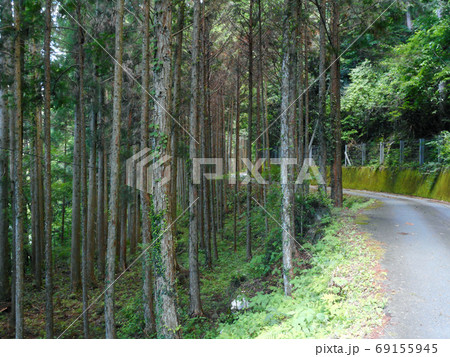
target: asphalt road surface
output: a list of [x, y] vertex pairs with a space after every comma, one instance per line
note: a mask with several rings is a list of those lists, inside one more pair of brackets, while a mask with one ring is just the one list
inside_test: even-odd
[[386, 312], [391, 318], [381, 338], [450, 338], [450, 204], [429, 200], [389, 194], [350, 190], [343, 190], [348, 194], [373, 198], [382, 202], [381, 206], [364, 212], [367, 223], [360, 226], [362, 231], [366, 231], [383, 244], [385, 253], [381, 263], [383, 268], [387, 270], [388, 277], [386, 285], [389, 299]]

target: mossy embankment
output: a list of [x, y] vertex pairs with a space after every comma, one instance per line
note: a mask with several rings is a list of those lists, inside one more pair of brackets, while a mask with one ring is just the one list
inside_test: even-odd
[[415, 196], [440, 200], [450, 202], [450, 169], [445, 170], [435, 173], [425, 173], [416, 169], [384, 168], [358, 167], [347, 167], [343, 169], [343, 187], [349, 189], [356, 189], [399, 194]]

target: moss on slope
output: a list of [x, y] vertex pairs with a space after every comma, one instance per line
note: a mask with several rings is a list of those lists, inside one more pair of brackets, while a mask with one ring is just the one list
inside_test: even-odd
[[372, 168], [370, 167], [348, 167], [343, 169], [343, 184], [344, 188], [353, 189], [370, 190], [370, 191], [394, 193], [428, 198], [442, 200], [450, 202], [450, 170], [444, 170], [434, 174], [426, 174], [415, 169]]

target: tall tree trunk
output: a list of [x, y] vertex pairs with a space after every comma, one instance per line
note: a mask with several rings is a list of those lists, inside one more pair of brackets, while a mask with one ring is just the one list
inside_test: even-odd
[[122, 66], [123, 44], [123, 28], [124, 6], [124, 0], [118, 0], [116, 10], [115, 39], [115, 50], [114, 83], [113, 106], [113, 113], [112, 132], [110, 157], [111, 167], [111, 184], [109, 206], [110, 217], [108, 227], [106, 265], [106, 277], [105, 282], [106, 286], [105, 299], [105, 326], [106, 338], [115, 338], [116, 336], [114, 313], [114, 291], [115, 269], [115, 247], [118, 235], [119, 205], [120, 158], [120, 129], [122, 106], [122, 91], [123, 71]]
[[[127, 206], [127, 210], [123, 210], [124, 213], [122, 221], [124, 227], [121, 230], [125, 233], [122, 235], [123, 241], [121, 238], [120, 245], [121, 256], [125, 260], [120, 262], [125, 266], [126, 252], [126, 242], [128, 237], [129, 243], [131, 256], [135, 255], [136, 251], [136, 211], [135, 192], [127, 189], [122, 193], [126, 194], [126, 201], [128, 201]], [[131, 141], [132, 131], [129, 124], [127, 134], [128, 138], [128, 142]], [[133, 171], [131, 175], [132, 182], [136, 183], [136, 173]], [[133, 155], [137, 153], [137, 146], [133, 145], [132, 149]], [[125, 201], [123, 205], [126, 205]], [[131, 125], [131, 119], [130, 122]]]
[[[61, 218], [60, 239], [60, 243], [64, 242], [65, 236], [65, 228], [66, 208], [66, 197], [64, 196], [63, 198], [61, 210]], [[63, 180], [62, 178], [63, 183], [66, 183], [67, 162], [64, 162], [63, 167]], [[68, 155], [67, 154], [67, 144], [66, 133], [64, 133], [64, 152], [64, 156]]]
[[[98, 190], [97, 205], [97, 267], [99, 280], [103, 281], [105, 277], [105, 203], [106, 199], [105, 192], [105, 152], [105, 140], [102, 134], [100, 140], [98, 150], [98, 185], [97, 192]], [[104, 120], [100, 111], [98, 117], [99, 132], [104, 132]], [[99, 92], [99, 110], [101, 110], [102, 102], [102, 90], [100, 87]]]
[[140, 204], [140, 197], [139, 192], [135, 191], [134, 193], [135, 211], [135, 219], [134, 223], [135, 227], [135, 237], [134, 242], [137, 246], [140, 242], [141, 230], [141, 218], [140, 213], [141, 215]]
[[[218, 260], [217, 235], [217, 221], [216, 216], [215, 203], [217, 196], [216, 188], [216, 184], [215, 180], [209, 180], [210, 193], [209, 197], [210, 209], [211, 235], [212, 247], [212, 253], [215, 260]], [[216, 143], [214, 141], [214, 137], [217, 132], [217, 128], [214, 127], [214, 116], [211, 115], [210, 104], [209, 105], [208, 113], [209, 121], [208, 119], [209, 133], [209, 156], [213, 158], [218, 157], [215, 154]], [[209, 103], [211, 99], [209, 94], [208, 99]], [[208, 62], [208, 72], [210, 67]], [[208, 73], [208, 78], [211, 76]], [[209, 57], [209, 50], [208, 55]]]
[[302, 165], [305, 155], [304, 149], [305, 145], [305, 136], [304, 113], [304, 89], [303, 82], [304, 68], [303, 43], [304, 43], [303, 28], [304, 25], [302, 21], [302, 0], [297, 0], [296, 9], [296, 21], [299, 22], [295, 27], [296, 35], [296, 43], [297, 53], [298, 67], [297, 71], [298, 81], [298, 92], [299, 94], [298, 105], [298, 154]]
[[[264, 81], [262, 82], [263, 90], [263, 100], [266, 105], [264, 105], [264, 122], [265, 128], [269, 128], [268, 119], [268, 104], [265, 102], [268, 100], [267, 87], [268, 87], [267, 80], [264, 85]], [[269, 174], [268, 173], [268, 177], [269, 185], [271, 181], [271, 177], [270, 168], [271, 167], [270, 160], [270, 148], [269, 133], [269, 129], [265, 130], [265, 144], [267, 155], [267, 166]]]
[[[189, 311], [191, 316], [199, 316], [203, 315], [200, 294], [198, 256], [198, 217], [197, 213], [199, 204], [198, 199], [198, 185], [194, 184], [192, 178], [192, 166], [191, 164], [189, 179], [189, 203], [190, 201], [189, 215], [189, 286], [190, 306]], [[200, 0], [194, 0], [192, 43], [191, 92], [189, 127], [191, 135], [189, 143], [189, 155], [191, 163], [198, 154], [198, 143], [195, 138], [198, 138], [198, 132], [199, 86], [199, 68], [200, 64], [199, 45], [199, 41], [200, 29], [199, 25], [200, 19]]]
[[[266, 134], [267, 128], [265, 114], [265, 109], [264, 109], [267, 104], [265, 102], [265, 97], [263, 73], [263, 62], [262, 39], [262, 9], [261, 0], [258, 0], [258, 78], [259, 100], [258, 104], [259, 108], [259, 116], [261, 116], [261, 120], [262, 138], [262, 149], [263, 155], [267, 163], [269, 162], [269, 157], [268, 143], [266, 139]], [[269, 232], [268, 215], [267, 214], [264, 216], [265, 224], [265, 236], [267, 239]], [[267, 185], [263, 185], [263, 204], [266, 208], [267, 200]], [[264, 166], [267, 168], [269, 166]]]
[[81, 275], [82, 291], [83, 313], [83, 324], [84, 338], [89, 338], [88, 290], [88, 283], [87, 268], [88, 262], [87, 251], [88, 247], [87, 236], [87, 187], [86, 164], [86, 142], [85, 138], [86, 134], [84, 107], [84, 66], [85, 60], [84, 45], [85, 37], [84, 30], [81, 24], [83, 23], [81, 11], [81, 3], [77, 1], [76, 9], [78, 28], [78, 76], [78, 113], [77, 118], [79, 126], [79, 153], [80, 159], [75, 163], [80, 166], [80, 185], [81, 205], [80, 209], [81, 213], [81, 232], [82, 250]]
[[[185, 4], [185, 0], [179, 0], [178, 13], [176, 43], [176, 47], [174, 57], [175, 61], [174, 72], [173, 99], [172, 105], [174, 116], [179, 121], [181, 114], [181, 88], [182, 66], [183, 32], [186, 5]], [[171, 182], [172, 186], [171, 191], [171, 197], [172, 219], [174, 223], [172, 227], [173, 234], [175, 237], [177, 230], [176, 226], [177, 200], [177, 179], [179, 175], [178, 164], [178, 151], [179, 129], [179, 125], [174, 121], [171, 122], [171, 140], [173, 163], [171, 170]]]
[[[9, 136], [15, 133], [10, 133], [9, 126], [14, 119], [9, 112], [7, 98], [7, 87], [1, 83], [0, 86], [0, 301], [6, 302], [11, 300], [10, 278], [11, 264], [11, 254], [8, 239], [8, 228], [11, 222], [8, 213], [8, 200], [10, 183], [9, 170], [11, 169], [8, 164], [8, 160], [13, 160], [14, 155], [14, 151], [11, 151], [8, 156]], [[4, 54], [3, 51], [0, 51], [0, 67], [4, 76], [10, 76], [11, 57]], [[11, 1], [5, 1], [1, 13], [0, 21], [4, 23], [12, 21]], [[11, 38], [2, 41], [2, 49], [11, 51], [12, 47]], [[4, 30], [0, 30], [1, 38], [5, 38]]]
[[[294, 232], [293, 211], [292, 207], [293, 197], [292, 172], [292, 166], [282, 165], [281, 170], [282, 208], [281, 214], [282, 236], [283, 270], [284, 291], [286, 296], [290, 296], [292, 292], [291, 280], [292, 276], [292, 247], [291, 240]], [[282, 96], [281, 111], [281, 158], [286, 159], [292, 157], [292, 148], [293, 142], [291, 133], [293, 128], [292, 124], [292, 119], [288, 109], [289, 103], [289, 89], [290, 75], [289, 71], [290, 51], [290, 20], [292, 0], [285, 0], [285, 12], [283, 26], [283, 57], [281, 74], [282, 78], [281, 92]]]
[[[309, 111], [309, 70], [308, 65], [309, 47], [308, 24], [306, 21], [303, 25], [303, 34], [304, 56], [304, 65], [303, 69], [304, 75], [305, 96], [304, 107], [304, 158], [310, 158], [309, 145], [309, 124], [310, 120]], [[305, 2], [305, 13], [307, 13], [307, 5]], [[307, 187], [306, 190], [307, 193]]]
[[240, 145], [240, 64], [238, 59], [236, 69], [237, 67], [236, 93], [236, 116], [235, 149], [235, 169], [234, 206], [234, 239], [233, 248], [235, 253], [237, 250], [237, 238], [238, 234], [237, 229], [237, 221], [239, 213], [239, 193], [240, 171], [240, 159], [239, 155]]
[[93, 108], [90, 120], [90, 144], [89, 167], [89, 191], [88, 196], [87, 219], [87, 276], [89, 285], [95, 281], [94, 271], [95, 251], [95, 241], [96, 227], [97, 209], [96, 205], [97, 195], [96, 173], [97, 141], [97, 118], [99, 114], [99, 108]]
[[[143, 43], [143, 61], [142, 84], [143, 89], [142, 94], [141, 133], [140, 149], [143, 150], [147, 147], [149, 139], [149, 103], [150, 63], [150, 0], [144, 0], [143, 5], [144, 19], [143, 30], [144, 34]], [[156, 331], [156, 325], [153, 307], [152, 270], [150, 256], [150, 251], [144, 255], [142, 260], [143, 280], [143, 302], [145, 326], [144, 332], [148, 336]], [[152, 234], [150, 216], [150, 196], [148, 192], [140, 191], [142, 206], [141, 212], [142, 216], [142, 241], [143, 245], [146, 250], [152, 240]]]
[[44, 233], [45, 247], [45, 279], [46, 301], [46, 338], [53, 338], [53, 268], [52, 245], [52, 211], [51, 172], [51, 82], [50, 59], [50, 48], [52, 21], [51, 16], [52, 4], [52, 0], [46, 0], [45, 16], [46, 22], [44, 44], [44, 136], [45, 151], [44, 162], [44, 183], [45, 225]]
[[[156, 307], [157, 335], [161, 338], [176, 338], [180, 337], [178, 318], [177, 314], [175, 276], [176, 272], [175, 265], [175, 252], [174, 241], [171, 229], [172, 219], [169, 206], [167, 200], [170, 195], [170, 183], [161, 184], [163, 173], [168, 164], [167, 162], [154, 170], [154, 183], [159, 182], [154, 188], [153, 202], [155, 215], [161, 218], [160, 224], [161, 234], [159, 249], [155, 249], [155, 262], [155, 283], [156, 289], [155, 293]], [[155, 14], [156, 50], [156, 61], [159, 65], [154, 72], [154, 83], [156, 104], [155, 109], [155, 120], [160, 132], [155, 141], [155, 147], [162, 147], [167, 154], [171, 154], [170, 141], [167, 141], [167, 148], [162, 140], [169, 134], [170, 121], [167, 111], [169, 97], [168, 93], [170, 74], [171, 51], [170, 47], [171, 27], [171, 0], [157, 0], [154, 7]]]
[[[303, 34], [304, 56], [304, 68], [303, 66], [304, 82], [305, 91], [304, 98], [304, 155], [303, 159], [310, 158], [310, 146], [309, 127], [310, 121], [309, 98], [309, 70], [308, 66], [309, 54], [309, 31], [307, 18], [308, 14], [308, 3], [306, 0], [304, 3], [304, 13]], [[309, 181], [305, 180], [303, 183], [303, 194], [307, 195], [309, 192]], [[303, 165], [303, 161], [301, 164]]]
[[226, 160], [227, 158], [226, 172], [229, 173], [231, 172], [231, 165], [233, 150], [232, 151], [233, 145], [233, 140], [234, 134], [233, 134], [234, 112], [234, 100], [232, 96], [231, 100], [229, 116], [228, 123], [228, 134], [227, 136], [228, 140], [227, 144], [228, 146], [227, 151], [227, 155]]
[[[122, 210], [124, 214], [120, 216], [123, 217], [120, 223], [122, 232], [120, 242], [120, 262], [121, 266], [125, 266], [127, 237], [129, 241], [130, 251], [131, 256], [135, 255], [136, 251], [136, 209], [135, 194], [137, 194], [136, 190], [133, 191], [126, 187], [123, 191], [124, 197], [123, 205], [128, 207]], [[130, 143], [132, 139], [132, 114], [130, 110], [128, 125], [126, 135], [126, 142]], [[136, 173], [134, 170], [131, 174], [131, 179], [134, 184], [136, 183]], [[138, 146], [132, 144], [132, 151], [133, 155], [137, 153]], [[127, 143], [128, 152], [130, 148], [130, 144]], [[123, 182], [125, 182], [125, 175], [123, 175], [124, 179]]]
[[331, 29], [332, 53], [331, 80], [331, 113], [334, 129], [334, 137], [335, 145], [334, 150], [333, 177], [335, 190], [334, 203], [336, 207], [342, 207], [343, 200], [342, 183], [342, 153], [341, 124], [340, 101], [340, 66], [339, 51], [340, 47], [339, 32], [339, 28], [340, 6], [338, 0], [332, 0], [332, 5], [331, 14], [332, 18]]
[[[119, 268], [122, 272], [126, 269], [127, 265], [126, 260], [127, 236], [129, 236], [127, 231], [127, 221], [128, 223], [128, 227], [134, 226], [134, 221], [130, 220], [130, 207], [122, 201], [124, 203], [119, 207], [120, 215], [121, 219], [119, 225], [120, 226], [119, 233], [120, 238], [119, 251]], [[121, 174], [122, 178], [123, 183], [125, 183], [125, 174]]]
[[22, 3], [19, 1], [14, 1], [14, 23], [16, 35], [14, 49], [15, 109], [15, 147], [14, 158], [15, 156], [14, 183], [14, 199], [15, 209], [14, 216], [15, 266], [15, 334], [16, 338], [20, 339], [24, 337], [24, 317], [23, 313], [24, 277], [24, 217], [25, 213], [23, 205], [23, 172], [22, 168], [23, 146], [23, 116], [22, 99], [23, 95], [22, 88], [22, 61], [23, 57], [22, 48], [22, 32], [21, 23]]
[[[16, 147], [16, 116], [12, 109], [9, 113], [9, 149], [11, 153], [9, 159], [10, 193], [11, 201], [12, 233], [11, 256], [12, 260], [11, 271], [11, 311], [9, 323], [12, 328], [15, 328], [16, 308], [15, 309], [16, 279], [16, 254], [15, 256], [16, 248], [15, 238], [16, 236], [16, 226], [15, 222], [16, 212], [15, 189], [16, 179], [16, 153], [15, 155]], [[13, 94], [15, 95], [15, 89]]]
[[[8, 228], [9, 224], [8, 213], [8, 197], [9, 193], [8, 166], [8, 152], [6, 148], [8, 147], [8, 123], [9, 125], [8, 110], [4, 98], [4, 93], [3, 88], [0, 87], [0, 301], [5, 302], [10, 300], [9, 278], [10, 264], [10, 256], [8, 240]], [[3, 68], [4, 61], [2, 56], [0, 54], [0, 65]]]
[[[11, 312], [9, 320], [9, 324], [14, 330], [16, 325], [16, 252], [16, 227], [15, 223], [16, 211], [15, 188], [16, 176], [16, 135], [16, 116], [15, 111], [11, 110], [9, 112], [9, 151], [12, 153], [9, 156], [9, 169], [11, 205], [12, 228], [11, 251], [11, 290]], [[15, 95], [15, 89], [12, 94]]]
[[[31, 195], [32, 251], [32, 258], [34, 277], [34, 285], [40, 291], [42, 283], [42, 260], [44, 233], [44, 222], [43, 191], [42, 168], [42, 117], [41, 113], [42, 109], [40, 101], [41, 95], [41, 88], [38, 84], [35, 88], [35, 94], [37, 101], [34, 111], [34, 126], [32, 144], [32, 151], [33, 155], [32, 166], [30, 171], [31, 189]], [[32, 40], [31, 47], [31, 56], [37, 57], [37, 49], [34, 40]], [[33, 78], [39, 84], [39, 72], [35, 68]]]
[[[247, 157], [250, 162], [252, 161], [252, 147], [253, 103], [253, 0], [250, 0], [249, 17], [249, 31], [248, 35], [249, 49], [249, 95], [248, 122]], [[252, 257], [252, 231], [251, 222], [252, 210], [251, 206], [252, 200], [252, 187], [251, 178], [252, 174], [250, 169], [248, 169], [247, 174], [250, 179], [247, 185], [247, 195], [246, 199], [247, 207], [247, 223], [246, 246], [246, 257], [247, 261], [250, 261]]]
[[[226, 153], [226, 132], [225, 134], [226, 129], [225, 108], [225, 96], [221, 93], [221, 110], [220, 127], [221, 125], [220, 134], [220, 151], [221, 157], [227, 160]], [[224, 233], [225, 207], [226, 206], [225, 201], [225, 182], [223, 178], [219, 182], [220, 196], [219, 217], [221, 238], [223, 242], [224, 237]]]
[[[326, 66], [325, 68], [326, 60], [326, 30], [325, 26], [326, 16], [326, 8], [327, 0], [321, 0], [319, 10], [320, 17], [319, 18], [319, 77], [318, 114], [318, 130], [319, 152], [319, 163], [320, 173], [326, 182], [326, 164], [327, 152], [325, 132], [326, 112]], [[319, 189], [326, 195], [326, 183], [323, 185], [319, 185]]]
[[[201, 154], [202, 158], [207, 158], [209, 153], [208, 147], [210, 136], [208, 110], [207, 111], [208, 101], [207, 60], [207, 40], [209, 28], [205, 20], [205, 14], [204, 3], [201, 4], [202, 22], [202, 37], [201, 41], [202, 47], [201, 56], [200, 79], [200, 88], [201, 92], [200, 99], [200, 121], [201, 125], [200, 129], [201, 133]], [[207, 169], [208, 168], [201, 166], [201, 195], [202, 211], [203, 235], [205, 243], [205, 264], [208, 268], [212, 268], [211, 232], [211, 223], [210, 206], [209, 202], [210, 198], [210, 182], [203, 176]]]
[[37, 289], [40, 290], [42, 282], [42, 259], [41, 244], [43, 232], [42, 223], [40, 219], [41, 215], [40, 205], [41, 175], [41, 154], [39, 141], [41, 140], [41, 110], [40, 105], [37, 105], [35, 112], [34, 132], [32, 141], [33, 145], [32, 151], [33, 157], [30, 173], [31, 187], [31, 214], [32, 236], [32, 258], [34, 278], [34, 284]]
[[[81, 192], [82, 168], [80, 164], [82, 159], [82, 127], [84, 124], [82, 82], [83, 71], [82, 70], [84, 61], [82, 48], [84, 43], [82, 26], [78, 26], [78, 53], [77, 57], [78, 75], [78, 84], [77, 95], [76, 114], [74, 132], [73, 167], [72, 202], [72, 230], [71, 253], [71, 285], [72, 291], [78, 290], [81, 285], [81, 200]], [[79, 5], [81, 4], [77, 3], [77, 13], [80, 12]]]
[[[33, 155], [32, 166], [30, 171], [31, 187], [31, 195], [32, 251], [32, 258], [34, 278], [34, 285], [40, 291], [42, 283], [42, 257], [43, 245], [44, 225], [43, 198], [42, 167], [42, 130], [41, 103], [37, 102], [34, 111], [34, 126], [32, 144], [32, 151]], [[37, 49], [34, 41], [32, 41], [31, 48], [31, 53], [33, 57], [37, 56]], [[36, 86], [35, 91], [35, 96], [39, 102], [41, 95], [41, 88]], [[34, 79], [38, 84], [39, 80], [39, 73], [37, 69], [34, 72]]]
[[[257, 137], [255, 145], [255, 162], [259, 161], [261, 157], [261, 142], [260, 138], [262, 114], [261, 90], [259, 75], [261, 74], [259, 68], [259, 59], [258, 61], [257, 72], [256, 95], [256, 105], [257, 111], [256, 118], [257, 116], [256, 125], [256, 131], [255, 136]], [[262, 191], [263, 187], [260, 185], [258, 185], [258, 197], [261, 198], [262, 196]], [[261, 174], [261, 169], [257, 171]], [[258, 55], [259, 57], [259, 50]]]

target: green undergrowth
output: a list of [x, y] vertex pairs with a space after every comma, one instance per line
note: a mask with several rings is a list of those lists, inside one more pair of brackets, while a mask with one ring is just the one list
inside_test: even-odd
[[[358, 211], [373, 202], [357, 197], [346, 197], [343, 210], [332, 209], [328, 199], [315, 194], [297, 198], [295, 216], [296, 231], [301, 226], [304, 234], [296, 238], [301, 244], [295, 257], [295, 274], [292, 298], [284, 297], [282, 289], [281, 258], [281, 228], [275, 220], [280, 220], [280, 188], [272, 187], [268, 192], [264, 209], [254, 204], [252, 215], [253, 258], [247, 262], [245, 248], [247, 222], [244, 189], [239, 193], [240, 209], [237, 222], [237, 251], [233, 250], [234, 228], [232, 194], [228, 198], [224, 232], [217, 232], [219, 259], [213, 259], [212, 269], [205, 266], [205, 253], [201, 248], [199, 253], [201, 294], [204, 316], [196, 317], [189, 316], [188, 242], [188, 215], [182, 216], [177, 225], [177, 280], [180, 327], [183, 338], [294, 338], [317, 337], [364, 337], [381, 324], [383, 303], [379, 282], [382, 276], [375, 271], [381, 251], [376, 244], [360, 234], [351, 222], [357, 215]], [[142, 299], [142, 275], [141, 262], [137, 261], [115, 284], [115, 315], [118, 338], [154, 338], [156, 335], [145, 335]], [[70, 326], [62, 338], [83, 338], [81, 292], [72, 293], [70, 289], [69, 266], [63, 264], [67, 251], [55, 251], [55, 333], [58, 335]], [[43, 338], [45, 322], [44, 289], [37, 290], [27, 278], [25, 298], [25, 333], [28, 338]], [[104, 300], [102, 284], [98, 284], [89, 291], [90, 303], [95, 302], [89, 310], [91, 338], [104, 338]], [[244, 298], [250, 301], [249, 310], [238, 312], [231, 311], [231, 300]], [[13, 330], [7, 327], [8, 314], [4, 312], [0, 314], [1, 337], [13, 337]], [[267, 216], [269, 230], [267, 235], [265, 230]], [[263, 200], [255, 189], [258, 202]]]
[[[359, 233], [353, 222], [363, 208], [372, 205], [374, 201], [356, 197], [346, 197], [343, 210], [330, 209], [329, 201], [316, 193], [302, 199], [297, 197], [297, 206], [301, 203], [304, 207], [304, 216], [305, 237], [296, 237], [302, 245], [295, 257], [295, 277], [292, 282], [293, 297], [284, 297], [281, 270], [281, 228], [269, 217], [269, 235], [265, 237], [264, 220], [266, 211], [278, 219], [280, 210], [280, 191], [272, 188], [264, 210], [255, 206], [252, 216], [252, 228], [255, 235], [253, 257], [248, 263], [245, 259], [245, 239], [246, 217], [244, 208], [238, 219], [238, 252], [233, 252], [233, 214], [229, 211], [225, 225], [224, 238], [218, 240], [219, 250], [219, 259], [215, 261], [212, 269], [201, 268], [201, 294], [205, 317], [190, 318], [187, 310], [180, 308], [183, 338], [289, 338], [366, 337], [383, 324], [384, 296], [380, 286], [385, 274], [379, 271], [378, 262], [382, 253], [380, 247], [367, 237]], [[180, 306], [188, 306], [188, 281], [180, 281], [179, 292]], [[249, 308], [244, 311], [231, 311], [231, 300], [243, 298], [249, 300]], [[187, 235], [185, 230], [178, 244], [178, 249], [185, 250]], [[187, 266], [187, 252], [180, 257], [180, 264]], [[296, 225], [300, 224], [297, 210]], [[315, 232], [308, 238], [307, 232]], [[205, 258], [201, 251], [201, 261]]]
[[293, 291], [292, 297], [285, 297], [280, 280], [278, 284], [269, 287], [270, 292], [258, 292], [251, 298], [248, 310], [234, 313], [233, 319], [222, 323], [217, 327], [218, 338], [360, 338], [369, 336], [373, 331], [382, 326], [383, 320], [384, 296], [380, 285], [385, 275], [380, 270], [378, 264], [382, 251], [376, 243], [360, 233], [352, 222], [358, 210], [372, 203], [358, 198], [347, 198], [343, 212], [326, 228], [324, 237], [315, 244], [305, 243], [302, 247], [311, 255], [302, 255], [303, 262], [297, 262], [295, 277], [292, 281]]

